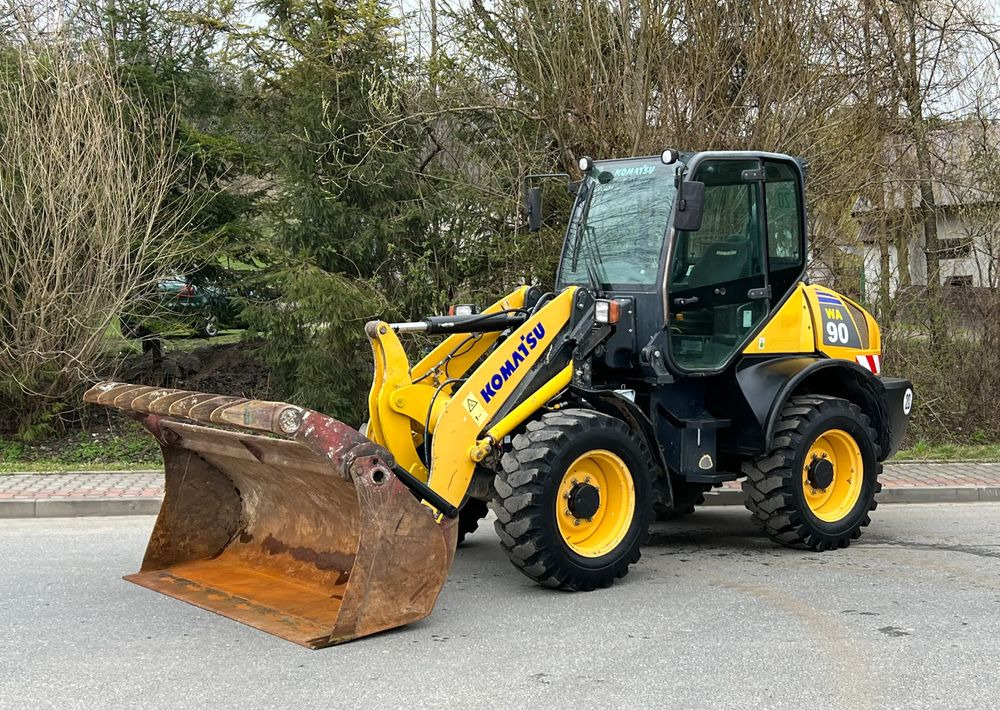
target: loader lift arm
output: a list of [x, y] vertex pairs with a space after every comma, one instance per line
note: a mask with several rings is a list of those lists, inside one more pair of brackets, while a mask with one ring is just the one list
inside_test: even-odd
[[[372, 415], [366, 435], [391, 451], [399, 467], [427, 485], [452, 506], [459, 506], [465, 498], [476, 466], [497, 443], [569, 385], [572, 377], [572, 343], [579, 334], [572, 332], [576, 323], [592, 324], [592, 297], [585, 291], [570, 287], [530, 312], [523, 306], [534, 301], [525, 286], [487, 308], [482, 315], [450, 322], [448, 330], [466, 327], [479, 333], [451, 335], [411, 369], [396, 332], [445, 330], [440, 319], [411, 324], [369, 323], [365, 330], [371, 340], [376, 366], [368, 407]], [[431, 439], [429, 471], [419, 452], [428, 435]], [[509, 323], [517, 326], [503, 340], [495, 329]], [[499, 315], [520, 308], [523, 314], [514, 318]]]

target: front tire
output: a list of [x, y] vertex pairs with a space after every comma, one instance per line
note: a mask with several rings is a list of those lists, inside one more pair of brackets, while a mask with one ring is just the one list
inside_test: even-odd
[[513, 440], [494, 482], [496, 496], [491, 505], [497, 517], [495, 525], [502, 547], [513, 564], [525, 575], [545, 586], [578, 591], [587, 591], [608, 586], [627, 573], [629, 566], [640, 559], [640, 545], [645, 542], [652, 513], [652, 478], [656, 470], [644, 441], [627, 424], [610, 416], [583, 409], [568, 409], [547, 413], [529, 423]]
[[782, 411], [780, 421], [775, 430], [775, 447], [769, 454], [744, 464], [743, 471], [747, 477], [743, 484], [746, 507], [751, 511], [753, 521], [774, 541], [786, 546], [820, 551], [847, 547], [870, 522], [869, 512], [876, 508], [875, 494], [882, 489], [877, 477], [882, 470], [876, 436], [869, 419], [858, 406], [844, 399], [821, 395], [793, 396]]

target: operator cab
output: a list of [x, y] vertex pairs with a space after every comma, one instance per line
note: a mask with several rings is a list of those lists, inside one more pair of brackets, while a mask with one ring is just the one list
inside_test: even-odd
[[[575, 285], [591, 288], [604, 297], [624, 297], [635, 306], [633, 342], [613, 343], [625, 336], [616, 334], [609, 345], [612, 352], [637, 352], [665, 330], [666, 364], [675, 375], [715, 373], [728, 366], [802, 277], [805, 264], [805, 222], [802, 166], [796, 159], [776, 154], [739, 152], [706, 152], [680, 155], [666, 150], [663, 156], [603, 161], [580, 160], [584, 173], [571, 214], [557, 277], [557, 288]], [[608, 366], [630, 368], [635, 363], [611, 357]]]

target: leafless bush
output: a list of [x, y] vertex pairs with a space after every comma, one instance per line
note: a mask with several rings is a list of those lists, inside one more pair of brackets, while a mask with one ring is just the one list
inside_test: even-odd
[[[175, 262], [182, 245], [184, 207], [169, 193], [179, 170], [171, 127], [131, 101], [102, 57], [80, 51], [54, 41], [9, 49], [0, 64], [5, 79], [0, 86], [0, 403], [37, 409], [92, 375], [113, 320], [124, 304], [157, 278], [159, 269]], [[14, 424], [23, 429], [24, 419]]]
[[[918, 398], [909, 432], [909, 439], [937, 443], [951, 442], [980, 444], [1000, 440], [1000, 419], [997, 415], [995, 403], [1000, 396], [1000, 292], [994, 289], [957, 289], [952, 293], [932, 295], [925, 287], [912, 287], [894, 298], [895, 320], [883, 330], [883, 363], [889, 375], [906, 375], [913, 382]], [[936, 321], [945, 325], [944, 334], [931, 346], [932, 323]]]

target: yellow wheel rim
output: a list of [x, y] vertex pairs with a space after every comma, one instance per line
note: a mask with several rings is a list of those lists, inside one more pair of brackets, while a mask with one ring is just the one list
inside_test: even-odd
[[[594, 558], [599, 557], [611, 551], [623, 540], [629, 529], [635, 513], [636, 499], [633, 480], [628, 468], [622, 459], [608, 450], [592, 450], [576, 459], [567, 469], [560, 483], [555, 510], [559, 531], [566, 544], [576, 553], [582, 556]], [[576, 514], [571, 508], [579, 498], [579, 492], [586, 486], [596, 488], [599, 501], [596, 511], [588, 517], [583, 517], [578, 506]], [[586, 490], [592, 502], [594, 497], [593, 490]]]
[[807, 454], [803, 465], [802, 482], [806, 502], [811, 512], [819, 519], [826, 522], [837, 522], [849, 514], [859, 499], [864, 481], [864, 463], [859, 446], [851, 435], [841, 429], [833, 429], [823, 433], [814, 441]]

